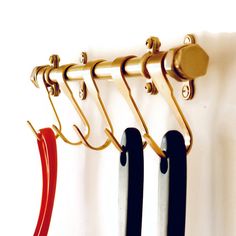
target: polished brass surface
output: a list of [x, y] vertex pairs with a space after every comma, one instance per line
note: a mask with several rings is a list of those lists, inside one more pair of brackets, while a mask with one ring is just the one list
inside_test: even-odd
[[[133, 113], [137, 121], [141, 127], [142, 128], [141, 132], [145, 134], [146, 134], [146, 136], [150, 137], [148, 129], [146, 124], [144, 120], [132, 95], [131, 90], [125, 78], [124, 71], [124, 67], [126, 60], [131, 59], [129, 58], [134, 58], [134, 56], [128, 56], [126, 57], [117, 58], [113, 61], [112, 66], [112, 77], [116, 86], [125, 99]], [[150, 145], [157, 154], [161, 157], [165, 157], [165, 155], [159, 146], [155, 143], [154, 145], [150, 144]], [[145, 148], [147, 144], [146, 140], [143, 144], [144, 149]], [[153, 140], [151, 137], [149, 140], [151, 143]]]
[[[104, 119], [105, 120], [110, 132], [113, 133], [113, 127], [111, 122], [101, 98], [99, 89], [94, 78], [94, 70], [95, 66], [103, 61], [104, 60], [95, 60], [97, 61], [92, 61], [87, 63], [84, 67], [83, 74], [84, 72], [83, 78], [88, 90], [96, 102], [97, 105]], [[75, 124], [74, 127], [81, 139], [84, 145], [94, 150], [101, 150], [106, 148], [111, 142], [111, 141], [108, 137], [107, 139], [103, 144], [99, 146], [95, 146], [89, 143], [80, 130]]]
[[[64, 93], [70, 101], [74, 107], [76, 111], [80, 117], [86, 129], [86, 133], [84, 136], [84, 138], [88, 139], [90, 132], [90, 126], [88, 121], [86, 117], [75, 98], [73, 94], [72, 90], [71, 90], [66, 77], [66, 72], [70, 67], [74, 65], [74, 64], [63, 65], [64, 69], [64, 73], [61, 77], [60, 76], [56, 82], [59, 86], [59, 87]], [[78, 141], [72, 141], [68, 139], [56, 125], [53, 125], [53, 128], [62, 139], [65, 142], [72, 145], [80, 145], [83, 143], [81, 139]]]
[[164, 63], [167, 74], [179, 81], [182, 81], [191, 80], [201, 76], [205, 75], [207, 70], [209, 58], [207, 54], [205, 52], [199, 45], [195, 44], [188, 44], [181, 47], [172, 49], [167, 52]]
[[80, 59], [80, 63], [85, 65], [88, 61], [88, 57], [86, 52], [82, 52], [81, 55]]
[[185, 35], [183, 43], [186, 44], [192, 44], [196, 43], [196, 39], [194, 35], [192, 34], [188, 34], [186, 35]]
[[159, 92], [158, 91], [154, 83], [152, 82], [147, 82], [145, 86], [145, 89], [148, 94], [155, 95]]
[[106, 128], [105, 127], [105, 132], [108, 137], [111, 141], [112, 143], [120, 153], [123, 151], [122, 147], [118, 141], [115, 137], [113, 133], [109, 130]]
[[[33, 83], [37, 88], [43, 87], [45, 88], [44, 92], [45, 91], [48, 97], [49, 101], [54, 113], [56, 119], [58, 123], [58, 129], [61, 133], [62, 128], [60, 120], [55, 107], [51, 98], [50, 88], [52, 88], [46, 83], [45, 72], [49, 66], [43, 66], [41, 67], [35, 68], [34, 73], [35, 71], [35, 76], [33, 73], [31, 76], [31, 80]], [[28, 124], [31, 129], [38, 140], [38, 137], [37, 133], [35, 129], [30, 121], [27, 121]], [[41, 78], [40, 79], [40, 75], [38, 75], [38, 74], [40, 70], [44, 72], [41, 74]], [[60, 135], [56, 134], [56, 138], [60, 137], [58, 136]], [[40, 87], [39, 82], [43, 84]]]
[[[105, 108], [102, 104], [100, 98], [95, 82], [96, 79], [103, 80], [114, 81], [122, 94], [130, 105], [143, 130], [146, 141], [156, 148], [156, 144], [153, 139], [149, 136], [147, 128], [143, 119], [140, 119], [141, 115], [136, 106], [132, 97], [131, 92], [126, 80], [131, 77], [137, 79], [141, 78], [146, 80], [147, 91], [151, 94], [156, 93], [155, 89], [164, 97], [173, 111], [184, 134], [186, 147], [189, 152], [192, 144], [192, 136], [190, 128], [174, 96], [172, 87], [168, 79], [174, 78], [178, 81], [184, 82], [182, 90], [182, 94], [185, 99], [190, 99], [193, 95], [194, 89], [193, 84], [193, 80], [198, 77], [205, 75], [207, 70], [209, 58], [205, 51], [196, 43], [193, 35], [190, 34], [185, 37], [184, 45], [165, 51], [160, 51], [160, 42], [158, 38], [154, 37], [150, 37], [146, 43], [149, 51], [140, 57], [129, 56], [124, 58], [116, 58], [113, 62], [100, 60], [96, 64], [87, 62], [87, 53], [82, 54], [81, 61], [85, 65], [58, 66], [59, 58], [54, 55], [51, 65], [41, 66], [34, 68], [31, 79], [34, 84], [38, 87], [38, 78], [45, 74], [47, 79], [45, 81], [48, 93], [58, 97], [60, 90], [58, 83], [64, 75], [66, 82], [73, 80], [77, 80], [86, 81], [86, 85], [90, 84], [90, 90], [93, 86], [94, 95], [100, 109], [102, 108], [102, 113], [106, 118]], [[115, 143], [118, 140], [112, 140], [113, 130], [108, 128], [107, 136]], [[84, 135], [79, 132], [82, 142], [86, 143], [86, 139]], [[108, 126], [112, 125], [107, 121]], [[106, 146], [109, 142], [105, 142]]]
[[54, 54], [55, 55], [51, 55], [49, 59], [51, 66], [47, 67], [44, 73], [45, 73], [45, 80], [46, 82], [49, 86], [49, 90], [51, 95], [55, 96], [59, 96], [60, 92], [61, 92], [60, 89], [59, 85], [57, 81], [54, 81], [50, 79], [49, 74], [51, 70], [59, 67], [60, 58], [59, 56]]
[[[189, 153], [189, 151], [192, 145], [192, 135], [191, 130], [179, 106], [173, 93], [173, 89], [164, 72], [164, 62], [165, 54], [166, 53], [162, 52], [157, 54], [156, 54], [151, 57], [148, 62], [149, 62], [147, 66], [148, 68], [149, 73], [153, 82], [157, 88], [160, 94], [164, 97], [166, 101], [169, 105], [173, 112], [180, 126], [183, 131], [185, 142], [186, 148]], [[158, 65], [157, 61], [159, 61]]]
[[193, 98], [194, 94], [194, 80], [191, 80], [183, 82], [182, 91], [182, 96], [185, 100], [189, 100]]
[[54, 54], [50, 56], [49, 59], [50, 64], [55, 68], [58, 68], [59, 66], [60, 59], [59, 55]]
[[[183, 86], [182, 84], [182, 96], [185, 100], [189, 100], [193, 98], [195, 90], [194, 87], [194, 80], [190, 80], [182, 82]], [[196, 43], [196, 39], [194, 35], [192, 34], [187, 34], [184, 39], [184, 44], [194, 44]]]
[[[85, 83], [82, 79], [82, 81], [79, 81], [79, 87], [80, 85], [79, 93], [79, 97], [81, 100], [85, 100], [87, 96], [87, 88]], [[82, 52], [81, 55], [80, 59], [80, 63], [84, 65], [87, 63], [88, 59], [87, 53], [86, 52]]]
[[85, 100], [87, 96], [87, 88], [85, 83], [83, 82], [85, 81], [79, 81], [79, 88], [80, 86], [79, 91], [79, 97], [81, 100]]
[[161, 46], [161, 43], [158, 37], [157, 37], [151, 36], [153, 37], [149, 37], [146, 41], [146, 45], [148, 49], [150, 49], [151, 52], [155, 54], [156, 53], [158, 53]]
[[[207, 67], [208, 63], [208, 56], [205, 52], [199, 45], [194, 44], [191, 44], [184, 46], [178, 50], [176, 52], [174, 60], [174, 66], [177, 71], [181, 76], [181, 77], [186, 79], [187, 80], [202, 76], [202, 75], [206, 74]], [[199, 66], [193, 66], [197, 64]]]
[[[183, 46], [172, 49], [166, 52], [164, 63], [164, 67], [167, 74], [168, 75], [178, 80], [179, 81], [183, 81], [195, 79], [196, 77], [203, 76], [206, 72], [209, 60], [208, 56], [201, 47], [197, 44], [188, 44]], [[150, 54], [145, 54], [145, 60], [142, 55], [142, 57], [138, 57], [130, 58], [125, 62], [124, 69], [124, 73], [127, 78], [131, 77], [135, 77], [139, 78], [148, 71], [143, 69], [148, 66], [148, 58], [150, 58], [152, 54], [148, 53]], [[94, 69], [94, 73], [95, 79], [112, 80], [111, 76], [112, 62], [107, 61], [103, 61], [102, 63], [97, 64]], [[83, 67], [86, 65], [74, 65], [67, 70], [66, 76], [68, 80], [83, 80]], [[58, 77], [61, 77], [64, 72], [64, 67], [59, 67], [51, 70], [49, 74], [50, 81], [57, 81]], [[37, 73], [38, 75], [42, 73], [39, 66], [33, 70], [38, 70]]]
[[30, 121], [28, 119], [27, 123], [32, 131], [37, 140], [41, 141], [40, 140], [40, 139], [36, 130]]

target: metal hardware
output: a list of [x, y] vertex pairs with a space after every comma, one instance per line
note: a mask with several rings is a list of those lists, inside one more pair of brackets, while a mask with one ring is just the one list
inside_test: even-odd
[[158, 91], [154, 83], [150, 82], [147, 82], [145, 86], [145, 89], [148, 94], [154, 95], [158, 94]]
[[[51, 106], [54, 113], [56, 119], [58, 123], [58, 130], [61, 131], [62, 129], [61, 121], [60, 120], [55, 107], [51, 98], [51, 94], [50, 89], [51, 88], [46, 82], [45, 73], [47, 69], [50, 66], [46, 65], [44, 66], [40, 66], [35, 68], [32, 73], [31, 76], [31, 80], [32, 82], [37, 88], [44, 87], [46, 92]], [[38, 140], [39, 140], [38, 135], [36, 129], [35, 129], [30, 121], [27, 121], [28, 124], [31, 129]], [[57, 134], [54, 136], [57, 138], [60, 136]], [[39, 81], [41, 81], [42, 85], [42, 86], [39, 85]], [[39, 74], [40, 71], [42, 71], [43, 72]]]
[[183, 82], [182, 91], [182, 95], [185, 100], [189, 100], [193, 98], [194, 94], [194, 80], [189, 80], [191, 81]]
[[40, 139], [36, 130], [30, 121], [28, 119], [27, 123], [32, 131], [37, 140], [41, 140]]
[[50, 94], [53, 96], [59, 96], [60, 92], [60, 88], [58, 83], [57, 82], [50, 79], [49, 74], [51, 70], [59, 67], [60, 57], [58, 55], [54, 54], [50, 56], [49, 61], [51, 65], [52, 66], [48, 67], [47, 68], [45, 71], [45, 79], [48, 85], [49, 89], [48, 89]]
[[151, 51], [150, 52], [154, 54], [159, 52], [160, 46], [161, 48], [161, 43], [158, 37], [155, 37], [153, 36], [149, 38], [146, 40], [146, 44], [147, 48]]
[[[194, 89], [194, 80], [188, 80], [190, 81], [183, 82], [182, 91], [182, 96], [185, 100], [189, 100], [193, 98], [195, 90]], [[192, 34], [187, 34], [184, 39], [184, 44], [195, 44], [196, 42], [195, 36]]]
[[87, 96], [87, 88], [85, 83], [83, 82], [85, 81], [79, 81], [79, 88], [80, 86], [79, 91], [79, 97], [81, 100], [85, 100]]
[[[85, 81], [80, 81], [79, 84], [80, 89], [79, 90], [79, 97], [81, 100], [85, 100], [87, 96], [87, 88], [85, 83], [83, 82]], [[88, 59], [87, 53], [86, 52], [82, 52], [81, 55], [80, 59], [80, 63], [84, 65], [87, 63]]]
[[[149, 142], [150, 145], [157, 155], [161, 157], [165, 157], [164, 153], [161, 149], [156, 143], [154, 145], [152, 142], [153, 140], [149, 134], [149, 132], [146, 124], [138, 108], [132, 95], [131, 90], [125, 78], [125, 76], [123, 72], [124, 68], [125, 61], [129, 59], [129, 58], [133, 58], [135, 56], [128, 56], [121, 58], [117, 58], [113, 61], [112, 66], [113, 66], [112, 71], [112, 77], [116, 86], [119, 90], [119, 91], [123, 96], [130, 107], [137, 121], [140, 125], [142, 128], [142, 130], [146, 136], [146, 137], [150, 137]], [[147, 144], [146, 140], [143, 144], [144, 149], [145, 148]]]
[[[148, 49], [149, 52], [145, 54], [149, 55], [148, 56], [146, 62], [145, 60], [145, 65], [149, 57], [153, 54], [158, 53], [161, 45], [159, 38], [155, 37], [152, 36], [146, 40], [146, 45]], [[147, 71], [144, 75], [147, 79], [147, 81], [145, 87], [146, 92], [151, 95], [155, 95], [159, 92], [158, 91], [156, 87], [152, 81], [150, 80], [150, 76], [146, 68], [145, 66], [146, 72]]]
[[60, 57], [58, 55], [54, 54], [49, 57], [49, 61], [52, 67], [53, 66], [54, 68], [58, 68], [59, 67]]
[[[186, 44], [186, 45], [172, 49], [166, 52], [165, 61], [165, 68], [167, 75], [179, 81], [191, 80], [206, 74], [209, 59], [208, 56], [202, 48], [197, 44]], [[124, 73], [127, 78], [140, 78], [143, 74], [143, 67], [149, 64], [148, 60], [143, 60], [143, 57], [135, 57], [127, 60], [124, 65]], [[112, 80], [111, 76], [112, 66], [112, 62], [104, 61], [96, 65], [94, 69], [94, 75], [95, 79], [106, 80]], [[83, 69], [85, 65], [75, 65], [67, 69], [66, 76], [67, 80], [83, 80]], [[59, 67], [51, 70], [49, 74], [50, 80], [55, 81], [65, 73], [65, 68]], [[148, 58], [155, 58], [153, 54], [149, 54]], [[38, 71], [38, 77], [42, 73], [42, 69]], [[159, 64], [159, 60], [153, 63]]]
[[[151, 76], [152, 80], [157, 88], [159, 92], [165, 99], [174, 113], [175, 116], [178, 122], [184, 133], [185, 143], [187, 151], [189, 151], [192, 145], [192, 134], [189, 126], [177, 102], [173, 93], [173, 89], [170, 83], [167, 78], [166, 74], [165, 65], [166, 54], [163, 52], [153, 56], [153, 57], [149, 59], [149, 62], [147, 66], [148, 68], [149, 73]], [[156, 62], [158, 59], [159, 63], [157, 65]]]
[[112, 143], [121, 154], [123, 151], [122, 147], [117, 140], [111, 131], [106, 128], [105, 127], [105, 132], [108, 137]]
[[[128, 57], [122, 62], [122, 66], [113, 63], [116, 61], [118, 63], [119, 59], [115, 60], [113, 62], [105, 61], [100, 62], [95, 65], [88, 65], [88, 62], [84, 65], [73, 65], [69, 67], [58, 66], [59, 61], [57, 57], [54, 57], [53, 66], [46, 66], [36, 67], [34, 70], [34, 76], [30, 78], [37, 87], [37, 77], [43, 76], [44, 72], [46, 75], [46, 86], [50, 88], [54, 96], [57, 96], [59, 92], [59, 87], [56, 83], [64, 76], [66, 81], [71, 80], [76, 80], [83, 81], [85, 74], [85, 67], [88, 72], [89, 70], [94, 82], [96, 79], [113, 81], [115, 75], [127, 78], [134, 78], [139, 79], [141, 76], [147, 80], [147, 91], [151, 94], [156, 93], [156, 90], [162, 94], [174, 112], [179, 123], [184, 132], [186, 149], [189, 151], [192, 144], [192, 136], [190, 128], [173, 94], [173, 89], [168, 79], [173, 78], [178, 81], [184, 82], [182, 93], [186, 99], [190, 99], [193, 94], [193, 88], [192, 83], [195, 78], [205, 75], [207, 70], [209, 58], [205, 51], [197, 44], [195, 42], [195, 38], [191, 35], [187, 35], [185, 38], [184, 45], [165, 51], [160, 51], [160, 42], [158, 38], [154, 37], [149, 38], [146, 43], [149, 51], [140, 57]], [[83, 54], [81, 61], [83, 63], [87, 62], [87, 55]], [[145, 136], [147, 142], [152, 142], [152, 138]]]
[[[86, 65], [84, 67], [84, 75], [83, 77], [87, 87], [95, 100], [99, 109], [107, 124], [111, 133], [113, 133], [113, 127], [102, 100], [100, 96], [99, 88], [98, 87], [94, 78], [94, 76], [93, 71], [95, 66], [101, 62], [103, 61], [101, 60], [96, 60], [98, 61], [93, 61], [86, 63]], [[102, 150], [106, 148], [111, 142], [111, 141], [108, 137], [107, 139], [102, 145], [98, 146], [97, 147], [90, 144], [84, 136], [80, 130], [75, 124], [74, 127], [81, 139], [84, 145], [94, 150]]]
[[80, 58], [80, 63], [84, 65], [87, 63], [88, 59], [87, 53], [86, 52], [82, 52]]
[[[90, 134], [90, 126], [86, 117], [76, 100], [70, 87], [68, 84], [66, 77], [66, 72], [68, 69], [69, 68], [75, 64], [67, 64], [69, 65], [64, 65], [65, 73], [62, 77], [58, 78], [58, 81], [56, 82], [60, 87], [64, 93], [70, 101], [74, 107], [76, 111], [80, 117], [86, 129], [86, 133], [84, 136], [84, 138], [88, 138]], [[71, 141], [64, 135], [60, 129], [58, 129], [56, 125], [52, 125], [53, 128], [62, 139], [65, 142], [72, 145], [80, 145], [83, 143], [82, 140], [76, 141], [77, 142]]]
[[196, 39], [194, 35], [192, 34], [187, 34], [184, 38], [184, 44], [195, 44], [196, 43]]
[[[90, 127], [88, 122], [86, 118], [73, 95], [73, 94], [65, 78], [65, 75], [62, 75], [62, 77], [58, 77], [58, 81], [52, 81], [49, 76], [51, 69], [52, 71], [52, 65], [55, 70], [58, 67], [60, 59], [58, 55], [53, 55], [49, 58], [51, 65], [51, 66], [47, 65], [42, 67], [36, 67], [33, 72], [31, 76], [31, 80], [37, 88], [38, 86], [39, 88], [38, 81], [44, 81], [46, 89], [48, 93], [48, 97], [52, 107], [55, 115], [58, 122], [58, 126], [54, 125], [52, 125], [52, 127], [56, 133], [56, 137], [60, 136], [63, 140], [65, 142], [72, 145], [78, 145], [83, 144], [81, 140], [74, 142], [70, 141], [62, 132], [61, 123], [58, 115], [52, 101], [51, 96], [59, 96], [60, 92], [60, 88], [62, 88], [65, 94], [69, 99], [72, 103], [75, 109], [79, 115], [83, 122], [85, 126], [87, 131], [85, 135], [87, 139], [90, 133]], [[63, 68], [65, 73], [68, 68], [75, 64], [70, 64], [68, 65], [63, 65], [62, 68]], [[42, 75], [43, 79], [37, 80], [39, 71], [43, 71], [41, 75]], [[33, 127], [31, 123], [28, 122], [31, 128]], [[32, 129], [34, 133], [35, 129]]]

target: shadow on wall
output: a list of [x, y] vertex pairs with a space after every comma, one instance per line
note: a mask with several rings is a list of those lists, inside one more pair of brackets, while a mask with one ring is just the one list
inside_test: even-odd
[[[188, 203], [189, 219], [187, 219], [189, 225], [187, 234], [192, 236], [199, 235], [209, 236], [236, 235], [236, 183], [234, 184], [236, 177], [236, 136], [233, 131], [236, 130], [236, 81], [235, 77], [236, 73], [236, 33], [229, 33], [213, 34], [205, 32], [201, 34], [197, 37], [197, 41], [207, 52], [210, 58], [208, 73], [203, 79], [196, 81], [197, 93], [192, 103], [194, 107], [191, 119], [195, 121], [194, 141], [194, 145], [196, 148], [192, 150], [191, 159], [194, 169], [189, 170], [189, 201]], [[105, 163], [101, 157], [108, 154], [112, 156], [111, 153], [99, 152], [94, 156], [94, 152], [86, 151], [84, 162], [84, 204], [89, 207], [86, 216], [86, 221], [90, 227], [90, 233], [94, 232], [98, 235], [102, 234], [103, 223], [101, 206], [102, 196], [101, 189], [102, 185], [101, 180], [103, 173]], [[137, 89], [139, 96], [138, 102], [149, 104], [150, 99], [144, 97], [145, 93], [142, 87]], [[111, 179], [117, 175], [117, 169], [116, 162], [110, 166]], [[113, 94], [110, 90], [109, 93], [104, 93], [104, 100], [111, 99], [115, 99]], [[95, 117], [91, 108], [87, 114], [89, 117]], [[112, 107], [113, 112], [119, 109], [123, 109], [123, 105], [116, 108]], [[143, 110], [149, 111], [153, 116], [154, 112], [149, 110], [148, 106]], [[99, 120], [96, 120], [96, 125], [100, 125]], [[98, 140], [102, 140], [103, 136], [100, 136]], [[197, 182], [191, 182], [194, 178]], [[106, 213], [110, 210], [106, 208]]]
[[211, 227], [212, 235], [236, 235], [236, 229], [235, 223], [236, 219], [236, 185], [235, 181], [236, 177], [236, 136], [234, 132], [236, 129], [236, 46], [236, 33], [224, 33], [216, 34], [204, 33], [199, 36], [198, 42], [207, 52], [210, 58], [208, 73], [202, 82], [199, 94], [205, 101], [205, 103], [209, 105], [208, 110], [208, 114], [207, 123], [207, 131], [208, 140], [204, 147], [209, 156], [205, 156], [207, 159], [209, 174], [208, 173], [211, 193], [211, 199], [209, 200], [211, 205]]

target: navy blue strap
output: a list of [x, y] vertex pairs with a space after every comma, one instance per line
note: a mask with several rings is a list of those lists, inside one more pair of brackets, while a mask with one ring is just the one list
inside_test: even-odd
[[142, 139], [139, 131], [135, 128], [127, 128], [123, 134], [121, 143], [123, 150], [120, 156], [119, 175], [119, 208], [120, 230], [119, 235], [124, 236], [141, 236], [142, 220], [142, 214], [143, 192], [144, 165], [143, 154], [143, 148]]
[[184, 236], [185, 232], [185, 224], [186, 202], [187, 169], [186, 149], [183, 136], [177, 131], [169, 131], [164, 135], [162, 142], [162, 150], [166, 152], [167, 158], [161, 158], [160, 164], [159, 185], [159, 211], [165, 211], [160, 213], [162, 218], [160, 221], [161, 235], [166, 236]]

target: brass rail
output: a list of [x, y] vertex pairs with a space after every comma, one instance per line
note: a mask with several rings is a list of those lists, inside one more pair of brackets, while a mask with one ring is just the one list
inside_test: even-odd
[[[187, 35], [186, 39], [189, 40], [184, 45], [165, 51], [159, 51], [160, 43], [159, 38], [152, 37], [147, 40], [147, 44], [150, 50], [141, 57], [129, 56], [121, 66], [121, 72], [125, 78], [145, 78], [151, 86], [148, 91], [149, 93], [154, 94], [153, 89], [159, 92], [164, 97], [174, 113], [184, 133], [186, 147], [189, 152], [192, 144], [192, 136], [190, 128], [173, 94], [173, 89], [168, 79], [171, 77], [178, 81], [184, 82], [190, 94], [193, 87], [192, 83], [195, 78], [205, 75], [207, 70], [209, 57], [203, 49], [196, 43], [192, 35]], [[85, 63], [81, 65], [73, 64], [59, 66], [59, 58], [54, 55], [54, 60], [50, 65], [35, 67], [32, 74], [31, 79], [34, 84], [38, 87], [38, 78], [44, 77], [45, 67], [49, 69], [45, 70], [48, 72], [45, 83], [48, 87], [52, 87], [52, 95], [57, 96], [59, 95], [59, 86], [55, 85], [60, 81], [62, 77], [68, 81], [83, 80], [89, 69], [95, 79], [112, 81], [114, 74], [114, 61], [100, 61], [93, 67], [91, 71]], [[153, 144], [153, 140], [148, 134], [144, 136], [146, 140], [151, 146], [156, 146]], [[193, 90], [191, 96], [193, 95]]]

